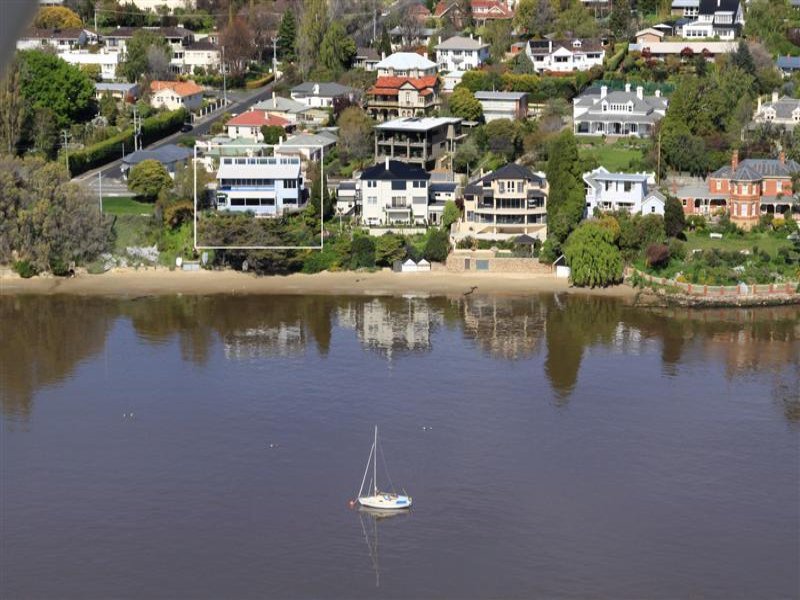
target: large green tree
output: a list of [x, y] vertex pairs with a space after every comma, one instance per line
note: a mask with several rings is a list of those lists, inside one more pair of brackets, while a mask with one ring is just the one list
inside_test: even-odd
[[22, 90], [22, 80], [19, 60], [13, 59], [7, 69], [5, 75], [0, 81], [0, 153], [15, 154], [22, 137], [23, 129], [28, 111], [27, 103]]
[[[119, 67], [120, 72], [128, 81], [132, 83], [137, 81], [150, 70], [150, 59], [156, 51], [171, 57], [171, 51], [166, 38], [151, 30], [138, 30], [129, 41], [126, 47], [125, 61]], [[155, 48], [155, 51], [150, 48]]]
[[483, 109], [481, 103], [477, 100], [472, 92], [466, 86], [458, 86], [454, 91], [449, 98], [449, 110], [454, 116], [471, 121], [477, 121], [483, 116]]
[[585, 195], [576, 138], [569, 128], [554, 138], [549, 147], [546, 172], [549, 189], [547, 205], [548, 238], [543, 250], [543, 260], [554, 260], [560, 252], [561, 246], [583, 217], [585, 202]]
[[84, 121], [93, 115], [95, 107], [93, 82], [77, 67], [71, 65], [54, 55], [45, 52], [32, 50], [19, 52], [21, 82], [21, 92], [32, 109], [48, 108], [53, 111], [57, 127], [64, 128], [74, 123]]
[[590, 287], [605, 286], [621, 281], [623, 272], [623, 260], [619, 249], [614, 242], [613, 233], [610, 229], [596, 222], [589, 221], [582, 224], [571, 233], [564, 246], [564, 254], [571, 271], [570, 277], [573, 284], [582, 287]]
[[340, 21], [333, 21], [325, 33], [322, 40], [319, 50], [319, 60], [322, 66], [327, 69], [333, 74], [338, 75], [344, 70], [350, 67], [357, 53], [357, 49], [356, 44], [352, 37], [348, 36], [343, 25]]
[[326, 0], [307, 0], [303, 6], [303, 13], [301, 18], [296, 47], [301, 74], [305, 77], [316, 63], [319, 57], [321, 44], [329, 25], [328, 5]]
[[513, 24], [516, 28], [524, 30], [536, 37], [541, 37], [553, 31], [553, 29], [556, 19], [556, 14], [553, 8], [552, 0], [520, 0], [513, 19]]
[[295, 16], [293, 10], [286, 10], [281, 20], [278, 32], [277, 47], [279, 55], [284, 60], [293, 62], [296, 58], [296, 48], [297, 26]]
[[46, 29], [62, 29], [79, 28], [83, 26], [80, 16], [68, 8], [61, 6], [42, 7], [38, 12], [33, 24], [36, 27]]
[[337, 146], [341, 160], [346, 161], [367, 159], [373, 155], [373, 124], [372, 120], [363, 109], [357, 106], [351, 106], [343, 110], [338, 120], [339, 136]]
[[666, 235], [677, 238], [681, 236], [686, 226], [686, 221], [682, 205], [678, 199], [671, 196], [667, 198], [665, 206], [664, 224]]
[[630, 33], [631, 25], [631, 9], [630, 0], [613, 0], [612, 9], [609, 21], [609, 27], [613, 35], [618, 39], [627, 39]]
[[150, 159], [142, 161], [131, 168], [128, 177], [128, 188], [137, 195], [148, 200], [153, 200], [157, 198], [162, 191], [170, 189], [174, 183], [165, 167], [160, 162]]

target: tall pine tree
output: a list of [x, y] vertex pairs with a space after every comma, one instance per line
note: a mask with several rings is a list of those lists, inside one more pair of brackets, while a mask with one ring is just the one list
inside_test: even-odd
[[549, 192], [547, 202], [548, 239], [543, 250], [543, 260], [551, 261], [558, 257], [563, 243], [584, 216], [585, 197], [576, 139], [571, 130], [565, 130], [554, 139], [549, 150], [549, 158], [546, 170]]
[[296, 60], [296, 46], [297, 26], [294, 14], [291, 10], [287, 10], [283, 16], [279, 27], [277, 44], [278, 52], [282, 59], [290, 62]]

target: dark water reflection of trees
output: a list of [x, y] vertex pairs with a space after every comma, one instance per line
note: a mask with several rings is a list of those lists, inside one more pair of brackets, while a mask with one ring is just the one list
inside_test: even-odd
[[68, 379], [80, 362], [100, 353], [115, 322], [125, 319], [144, 343], [163, 344], [177, 339], [183, 359], [202, 366], [208, 365], [215, 344], [221, 344], [227, 359], [299, 355], [314, 347], [321, 356], [329, 354], [334, 327], [354, 335], [364, 349], [390, 359], [402, 359], [403, 354], [432, 351], [439, 328], [460, 332], [466, 346], [498, 360], [522, 360], [544, 354], [544, 373], [559, 403], [567, 402], [579, 378], [581, 364], [588, 349], [596, 347], [637, 354], [647, 344], [659, 344], [663, 371], [666, 376], [677, 376], [691, 361], [718, 361], [730, 378], [750, 373], [769, 374], [773, 381], [772, 393], [789, 420], [800, 421], [800, 310], [793, 308], [700, 311], [632, 309], [616, 299], [567, 295], [515, 298], [478, 296], [452, 298], [251, 296], [176, 296], [130, 300], [66, 297], [0, 297], [0, 399], [3, 415], [27, 418], [33, 397], [40, 388]]

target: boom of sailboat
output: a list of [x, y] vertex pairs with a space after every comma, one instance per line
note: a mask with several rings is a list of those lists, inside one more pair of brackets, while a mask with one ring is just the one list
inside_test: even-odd
[[[378, 442], [378, 428], [376, 424], [374, 432], [374, 438], [360, 488], [357, 497], [358, 505], [370, 509], [393, 511], [404, 510], [410, 508], [412, 504], [412, 499], [404, 490], [402, 494], [395, 492], [387, 473], [391, 491], [381, 491], [378, 486], [377, 479], [377, 456], [380, 449]], [[368, 482], [368, 477], [371, 471], [371, 478]]]

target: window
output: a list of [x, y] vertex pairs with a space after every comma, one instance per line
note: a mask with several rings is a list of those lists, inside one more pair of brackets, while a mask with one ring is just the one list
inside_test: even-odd
[[716, 180], [716, 188], [718, 191], [722, 189], [722, 184], [721, 180]]
[[367, 201], [368, 205], [372, 206], [376, 206], [377, 204], [377, 196], [369, 196], [367, 199]]
[[624, 182], [624, 191], [627, 193], [631, 191], [632, 186], [631, 182]]
[[651, 213], [655, 213], [656, 211], [655, 206], [651, 206]]
[[373, 180], [369, 180], [366, 182], [368, 188], [376, 188], [377, 186], [377, 181]]
[[415, 188], [424, 188], [425, 186], [425, 181], [416, 181], [416, 180], [412, 182], [412, 187]]
[[297, 180], [293, 179], [283, 180], [283, 187], [286, 189], [295, 189], [299, 186], [296, 184], [298, 184]]
[[402, 190], [406, 190], [407, 186], [406, 181], [398, 180], [393, 180], [391, 183], [391, 189], [397, 191]]

